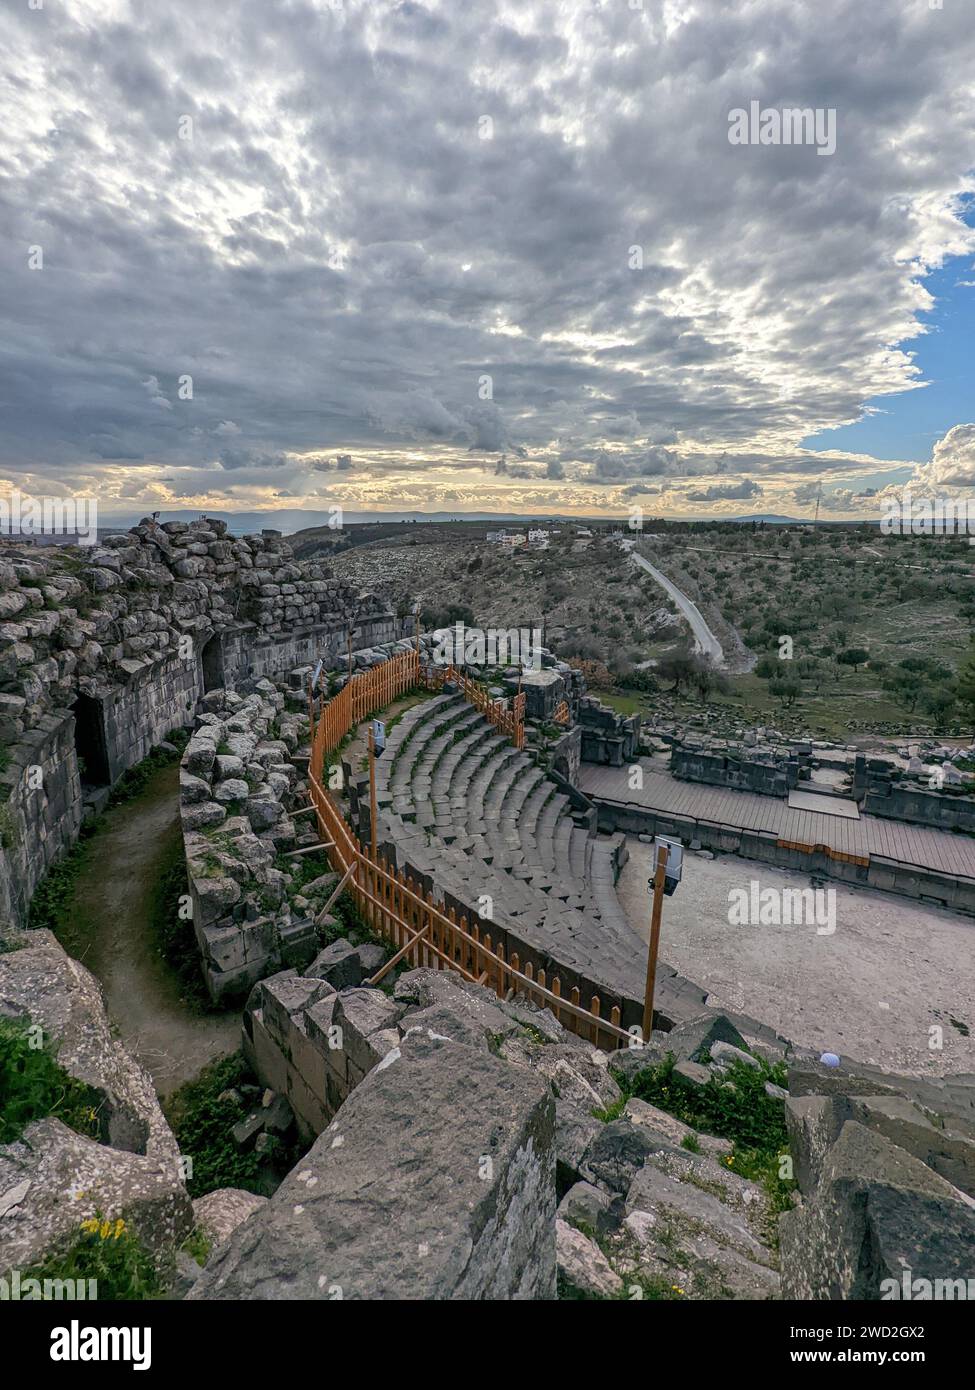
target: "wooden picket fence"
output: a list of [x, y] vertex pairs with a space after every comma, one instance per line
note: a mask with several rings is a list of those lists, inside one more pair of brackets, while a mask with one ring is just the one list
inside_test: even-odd
[[[360, 842], [324, 784], [328, 756], [360, 721], [420, 684], [438, 690], [448, 676], [488, 719], [493, 702], [486, 699], [480, 687], [454, 671], [422, 671], [418, 653], [413, 649], [351, 679], [335, 698], [325, 704], [314, 723], [308, 779], [319, 831], [333, 869], [347, 880], [347, 887], [369, 928], [392, 947], [394, 954], [368, 982], [373, 985], [402, 960], [412, 966], [454, 970], [464, 978], [490, 987], [502, 998], [514, 989], [551, 1010], [567, 1029], [589, 1039], [595, 1045], [613, 1049], [632, 1040], [620, 1024], [620, 1008], [614, 1005], [605, 1019], [598, 995], [593, 994], [586, 1007], [576, 986], [564, 992], [561, 981], [513, 952], [507, 956], [496, 926], [475, 914], [441, 909], [428, 891], [402, 870], [394, 870]], [[510, 728], [492, 718], [492, 723], [515, 740], [519, 731], [513, 718]]]

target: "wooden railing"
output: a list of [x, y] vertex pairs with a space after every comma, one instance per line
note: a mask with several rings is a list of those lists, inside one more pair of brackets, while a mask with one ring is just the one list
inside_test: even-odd
[[447, 667], [432, 667], [427, 678], [431, 689], [439, 689], [447, 681], [456, 684], [466, 700], [482, 713], [487, 720], [501, 733], [509, 737], [519, 750], [524, 748], [524, 724], [525, 696], [522, 691], [517, 694], [509, 711], [501, 700], [492, 699], [478, 682], [469, 678], [451, 665]]
[[411, 965], [453, 970], [468, 980], [489, 986], [501, 997], [517, 989], [543, 1007], [548, 1006], [567, 1029], [588, 1038], [594, 1045], [615, 1048], [633, 1039], [620, 1025], [620, 1006], [614, 1005], [604, 1019], [599, 995], [593, 994], [585, 1006], [578, 985], [563, 992], [561, 978], [520, 959], [518, 951], [507, 955], [496, 925], [476, 915], [439, 907], [429, 892], [402, 870], [394, 870], [360, 842], [325, 786], [327, 758], [358, 723], [419, 684], [440, 689], [448, 676], [497, 728], [523, 743], [523, 722], [511, 717], [511, 732], [503, 720], [492, 718], [490, 710], [497, 707], [477, 684], [450, 668], [423, 672], [417, 651], [409, 651], [351, 679], [336, 697], [324, 705], [314, 724], [309, 771], [310, 793], [321, 837], [333, 869], [347, 879], [347, 887], [370, 930], [393, 947], [393, 956], [368, 982], [374, 984], [403, 959]]

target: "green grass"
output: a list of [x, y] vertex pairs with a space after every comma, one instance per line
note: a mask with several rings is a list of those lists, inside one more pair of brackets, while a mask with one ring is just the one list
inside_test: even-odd
[[67, 1073], [57, 1064], [55, 1048], [48, 1040], [38, 1045], [39, 1036], [26, 1019], [11, 1020], [0, 1018], [0, 1145], [15, 1142], [32, 1121], [54, 1116], [76, 1132], [97, 1139], [100, 1131], [98, 1112], [101, 1102], [97, 1092]]
[[181, 918], [181, 898], [190, 895], [182, 837], [177, 823], [169, 834], [161, 864], [152, 902], [149, 929], [158, 951], [178, 979], [184, 1000], [206, 1013], [215, 1009], [204, 983], [200, 966], [200, 955], [192, 920]]
[[253, 1148], [241, 1151], [234, 1142], [232, 1128], [254, 1110], [256, 1102], [237, 1102], [231, 1099], [219, 1099], [222, 1093], [256, 1081], [239, 1052], [209, 1065], [193, 1080], [183, 1085], [164, 1101], [163, 1107], [183, 1156], [191, 1159], [192, 1171], [187, 1180], [187, 1190], [193, 1199], [223, 1187], [238, 1187], [264, 1196], [275, 1189], [284, 1173], [292, 1167], [308, 1146], [298, 1142], [289, 1145], [279, 1144], [272, 1155], [259, 1156]]
[[198, 1077], [173, 1092], [164, 1103], [164, 1110], [175, 1135], [181, 1153], [192, 1160], [192, 1175], [186, 1183], [191, 1198], [196, 1198], [222, 1187], [239, 1187], [259, 1194], [264, 1190], [260, 1178], [260, 1161], [253, 1149], [241, 1152], [232, 1138], [232, 1127], [247, 1115], [248, 1109], [229, 1100], [218, 1099], [222, 1092], [253, 1080], [241, 1053], [237, 1053], [203, 1068]]
[[147, 757], [124, 772], [114, 786], [109, 799], [108, 806], [113, 807], [131, 800], [144, 791], [157, 771], [178, 762], [189, 738], [189, 731], [182, 729], [178, 729], [168, 733], [166, 741], [172, 743], [177, 750], [172, 753], [158, 748], [151, 751]]
[[35, 890], [30, 903], [28, 915], [28, 929], [46, 928], [56, 933], [65, 923], [73, 897], [77, 878], [85, 864], [91, 849], [90, 840], [95, 831], [95, 823], [82, 827], [79, 839], [60, 859], [53, 864]]
[[624, 688], [618, 691], [608, 692], [598, 692], [598, 697], [601, 702], [625, 717], [628, 717], [636, 713], [645, 714], [651, 708], [654, 697], [642, 692], [630, 692]]
[[212, 1248], [212, 1241], [202, 1228], [196, 1227], [190, 1235], [184, 1242], [181, 1248], [184, 1252], [190, 1255], [201, 1267], [205, 1265]]

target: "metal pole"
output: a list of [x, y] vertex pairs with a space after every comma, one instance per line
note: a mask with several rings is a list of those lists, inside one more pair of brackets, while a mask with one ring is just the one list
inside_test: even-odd
[[661, 845], [658, 849], [654, 882], [644, 1010], [642, 1028], [644, 1043], [649, 1042], [652, 1030], [653, 1007], [663, 896], [665, 874], [668, 852], [665, 846]]

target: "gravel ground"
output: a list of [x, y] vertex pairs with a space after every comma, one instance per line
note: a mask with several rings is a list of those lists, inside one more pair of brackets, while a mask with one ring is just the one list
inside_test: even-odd
[[[711, 992], [710, 1003], [750, 1014], [799, 1044], [834, 1051], [890, 1069], [928, 1074], [975, 1071], [975, 920], [893, 895], [819, 879], [816, 884], [835, 890], [835, 933], [818, 935], [815, 926], [729, 925], [729, 890], [758, 882], [761, 889], [809, 888], [812, 879], [730, 855], [709, 859], [685, 851], [683, 879], [675, 895], [664, 900], [660, 959]], [[646, 889], [653, 849], [630, 836], [630, 857], [618, 885], [619, 898], [633, 926], [646, 938], [649, 928], [649, 900]], [[929, 1048], [930, 1028], [942, 1028], [942, 1048]]]

